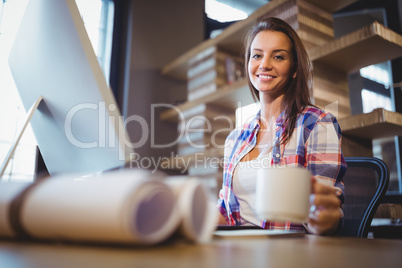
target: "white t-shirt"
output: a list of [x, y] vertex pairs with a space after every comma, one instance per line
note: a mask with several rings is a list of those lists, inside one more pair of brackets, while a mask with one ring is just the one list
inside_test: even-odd
[[272, 151], [264, 156], [259, 156], [255, 159], [250, 161], [239, 162], [236, 167], [234, 171], [233, 178], [233, 191], [239, 203], [240, 207], [241, 225], [254, 225], [261, 226], [261, 218], [260, 220], [255, 212], [256, 181], [258, 169], [263, 168], [269, 168], [271, 164], [272, 156]]

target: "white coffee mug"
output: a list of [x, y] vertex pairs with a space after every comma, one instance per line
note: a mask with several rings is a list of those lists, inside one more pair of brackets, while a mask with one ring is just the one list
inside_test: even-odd
[[256, 189], [256, 211], [258, 216], [266, 220], [283, 222], [288, 221], [295, 223], [302, 223], [307, 221], [309, 213], [310, 205], [309, 199], [311, 191], [311, 174], [307, 169], [299, 167], [277, 167], [275, 168], [262, 168], [258, 170]]

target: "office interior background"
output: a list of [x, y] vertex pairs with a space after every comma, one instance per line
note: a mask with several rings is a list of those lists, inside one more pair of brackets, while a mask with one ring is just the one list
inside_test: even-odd
[[[152, 144], [167, 144], [177, 138], [177, 124], [158, 120], [161, 110], [151, 110], [151, 104], [165, 103], [173, 105], [185, 102], [187, 98], [186, 83], [182, 81], [162, 75], [160, 70], [167, 64], [206, 39], [213, 38], [231, 24], [246, 18], [260, 7], [268, 3], [267, 0], [175, 0], [168, 1], [154, 0], [146, 1], [110, 0], [76, 0], [87, 30], [100, 64], [119, 105], [123, 116], [138, 115], [150, 122], [154, 122], [152, 131], [153, 141], [149, 139], [134, 151], [141, 157], [167, 157], [178, 148], [155, 148]], [[0, 5], [0, 162], [4, 158], [24, 119], [25, 113], [9, 70], [7, 60], [14, 36], [28, 0], [3, 0]], [[368, 66], [348, 75], [351, 115], [371, 112], [374, 108], [383, 108], [391, 111], [402, 112], [402, 57], [396, 59]], [[402, 0], [359, 0], [352, 3], [333, 13], [334, 33], [337, 38], [377, 21], [399, 34], [402, 34]], [[40, 156], [32, 131], [28, 130], [24, 135], [10, 164], [3, 179], [33, 180], [40, 161]], [[384, 160], [387, 164], [390, 172], [389, 194], [402, 195], [402, 182], [401, 162], [402, 140], [399, 136], [373, 140], [373, 155]], [[127, 125], [128, 132], [132, 141], [141, 140], [141, 126], [135, 123]]]

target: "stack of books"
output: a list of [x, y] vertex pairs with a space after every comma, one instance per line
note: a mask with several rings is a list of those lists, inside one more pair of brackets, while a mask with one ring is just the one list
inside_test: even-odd
[[243, 59], [240, 57], [223, 51], [214, 46], [201, 52], [191, 59], [189, 61], [189, 67], [187, 72], [187, 76], [188, 86], [187, 84], [188, 93], [187, 97], [188, 101], [193, 101], [216, 91], [221, 87], [225, 85], [230, 84], [244, 77], [244, 70]]
[[188, 156], [209, 151], [211, 156], [223, 156], [225, 139], [235, 126], [235, 114], [232, 109], [228, 109], [212, 104], [203, 103], [187, 110], [183, 111], [180, 116], [180, 120], [178, 124], [178, 156]]
[[224, 147], [226, 138], [235, 127], [235, 111], [232, 109], [227, 109], [217, 105], [204, 103], [189, 109], [182, 112], [178, 126], [178, 143], [177, 156], [184, 159], [185, 165], [180, 168], [187, 171], [188, 175], [202, 178], [210, 193], [217, 194], [216, 189], [220, 187], [222, 175]]

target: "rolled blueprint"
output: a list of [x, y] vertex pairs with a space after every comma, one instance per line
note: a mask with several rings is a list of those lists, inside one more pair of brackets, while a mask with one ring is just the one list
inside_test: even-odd
[[[50, 240], [62, 240], [111, 243], [152, 244], [158, 243], [169, 237], [177, 228], [179, 219], [173, 191], [156, 175], [144, 170], [133, 170], [109, 172], [87, 176], [64, 175], [46, 179], [31, 189], [24, 198], [19, 212], [21, 228], [29, 235], [34, 238]], [[2, 228], [7, 225], [2, 222], [0, 233], [11, 235], [9, 227]], [[7, 188], [2, 184], [0, 190], [8, 192]], [[2, 203], [0, 207], [8, 207]], [[10, 186], [8, 188], [19, 188]]]

